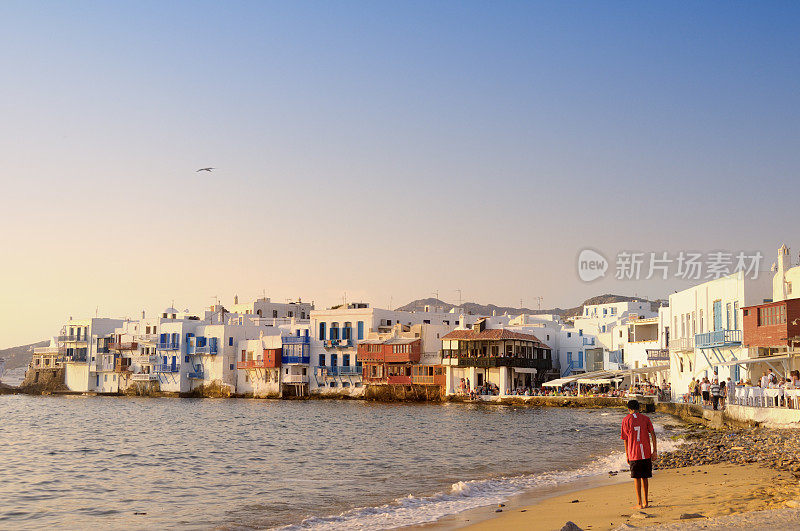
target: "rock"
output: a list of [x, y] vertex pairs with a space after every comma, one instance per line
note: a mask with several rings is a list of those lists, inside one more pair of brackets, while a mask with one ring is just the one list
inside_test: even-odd
[[649, 514], [642, 511], [638, 511], [638, 512], [632, 514], [630, 518], [639, 519], [643, 519], [650, 518], [653, 516]]
[[798, 500], [788, 500], [790, 501], [786, 501], [785, 504], [786, 506], [792, 508], [796, 508], [800, 507], [800, 501]]
[[501, 509], [496, 509], [497, 510], [494, 512], [500, 513], [498, 512], [503, 512], [503, 510]]
[[576, 500], [573, 500], [569, 503], [579, 503], [580, 500], [578, 499], [574, 499]]
[[583, 531], [581, 528], [571, 521], [568, 521], [561, 529], [561, 531]]
[[705, 516], [699, 513], [682, 513], [679, 518], [679, 519], [684, 520], [688, 519], [705, 518]]

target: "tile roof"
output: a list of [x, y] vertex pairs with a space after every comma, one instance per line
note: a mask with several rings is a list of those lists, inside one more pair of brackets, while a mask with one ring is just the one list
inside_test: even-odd
[[450, 332], [441, 338], [444, 340], [452, 339], [461, 340], [468, 340], [472, 341], [479, 340], [515, 340], [532, 341], [537, 343], [536, 347], [550, 349], [547, 345], [543, 343], [535, 336], [531, 334], [522, 333], [504, 329], [486, 329], [480, 332], [474, 330], [466, 330], [458, 329]]

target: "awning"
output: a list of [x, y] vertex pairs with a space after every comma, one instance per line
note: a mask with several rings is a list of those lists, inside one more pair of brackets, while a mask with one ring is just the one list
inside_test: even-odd
[[755, 358], [746, 358], [733, 360], [722, 362], [712, 363], [711, 365], [716, 367], [721, 366], [747, 365], [755, 363], [769, 363], [777, 361], [783, 361], [793, 358], [792, 353], [787, 355], [774, 356]]
[[591, 384], [608, 385], [617, 382], [623, 381], [624, 380], [621, 378], [582, 378], [577, 380], [577, 383], [582, 384]]
[[512, 369], [518, 373], [523, 373], [536, 374], [538, 369], [534, 368], [516, 367]]
[[587, 372], [564, 377], [544, 383], [543, 386], [554, 387], [560, 387], [567, 384], [578, 382], [580, 380], [612, 379], [621, 378], [635, 374], [646, 374], [665, 371], [669, 370], [669, 365], [657, 365], [659, 366], [632, 368], [634, 369], [622, 369], [616, 370]]

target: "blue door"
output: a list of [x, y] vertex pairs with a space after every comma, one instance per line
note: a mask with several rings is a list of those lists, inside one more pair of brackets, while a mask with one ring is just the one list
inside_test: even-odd
[[714, 330], [722, 330], [722, 302], [719, 300], [713, 302], [714, 324]]

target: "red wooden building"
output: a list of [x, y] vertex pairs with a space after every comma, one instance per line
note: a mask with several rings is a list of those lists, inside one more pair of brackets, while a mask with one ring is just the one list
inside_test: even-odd
[[368, 340], [358, 343], [357, 360], [363, 365], [362, 382], [369, 384], [382, 384], [411, 385], [413, 381], [412, 367], [420, 361], [421, 353], [421, 339], [415, 338], [392, 337], [384, 340]]
[[792, 343], [800, 344], [800, 299], [790, 299], [781, 301], [766, 303], [743, 308], [743, 346], [759, 349], [759, 356], [768, 355], [775, 352], [784, 351], [792, 347]]
[[241, 359], [237, 364], [237, 369], [279, 368], [281, 364], [282, 348], [272, 348], [268, 349], [263, 349], [263, 354], [260, 359], [250, 360], [246, 360], [246, 351], [241, 351]]

